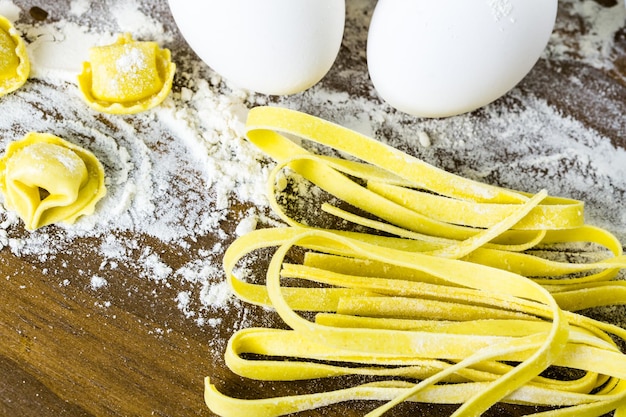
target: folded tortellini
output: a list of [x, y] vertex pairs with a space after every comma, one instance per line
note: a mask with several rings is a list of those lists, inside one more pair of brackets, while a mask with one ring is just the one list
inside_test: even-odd
[[7, 94], [21, 87], [26, 81], [30, 72], [30, 62], [27, 55], [25, 43], [11, 23], [4, 17], [0, 15], [0, 96]]
[[79, 87], [87, 103], [93, 108], [102, 112], [117, 114], [128, 114], [137, 113], [154, 107], [160, 104], [170, 92], [175, 71], [175, 65], [171, 60], [171, 55], [169, 49], [160, 49], [156, 42], [144, 41], [135, 41], [130, 34], [123, 34], [111, 45], [92, 47], [89, 52], [89, 62], [83, 63], [83, 71], [78, 78]]
[[80, 216], [93, 213], [97, 202], [107, 193], [104, 183], [104, 170], [98, 159], [90, 151], [50, 134], [31, 132], [21, 140], [9, 143], [6, 152], [0, 160], [0, 190], [4, 197], [4, 203], [7, 209], [14, 211], [23, 219], [26, 229], [33, 230], [46, 225], [61, 222], [72, 225]]

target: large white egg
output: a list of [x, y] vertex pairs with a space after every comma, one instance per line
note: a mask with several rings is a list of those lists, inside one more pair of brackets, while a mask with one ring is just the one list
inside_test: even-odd
[[273, 95], [293, 94], [307, 89], [322, 79], [334, 63], [342, 42], [345, 20], [345, 0], [169, 0], [170, 10], [183, 36], [199, 57], [218, 73], [237, 86], [258, 92]]
[[410, 114], [422, 117], [446, 117], [475, 110], [501, 97], [521, 81], [538, 61], [549, 40], [556, 18], [558, 0], [379, 0], [373, 13], [368, 39], [367, 54], [370, 77], [379, 95], [393, 107]]

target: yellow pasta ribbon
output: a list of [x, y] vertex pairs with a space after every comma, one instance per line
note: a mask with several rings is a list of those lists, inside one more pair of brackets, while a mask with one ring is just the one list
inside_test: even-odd
[[0, 97], [16, 90], [22, 86], [28, 79], [30, 72], [30, 61], [26, 50], [26, 46], [23, 40], [9, 20], [0, 15]]
[[[439, 259], [438, 274], [445, 277], [453, 276], [456, 286], [441, 289], [438, 298], [459, 298], [458, 315], [472, 321], [463, 310], [465, 301], [469, 311], [476, 303], [466, 285], [472, 282], [484, 282], [492, 273], [497, 287], [520, 288], [519, 299], [511, 298], [511, 291], [481, 294], [486, 303], [499, 304], [492, 299], [505, 301], [499, 306], [505, 318], [494, 319], [493, 312], [477, 322], [441, 322], [437, 316], [426, 322], [410, 319], [366, 318], [368, 314], [360, 310], [356, 316], [329, 314], [317, 317], [324, 328], [310, 328], [310, 324], [295, 316], [291, 307], [283, 303], [279, 293], [271, 304], [294, 330], [248, 329], [234, 335], [227, 350], [227, 362], [234, 371], [248, 377], [266, 379], [289, 379], [325, 377], [349, 374], [380, 375], [421, 378], [442, 367], [440, 359], [455, 360], [472, 356], [476, 349], [484, 349], [494, 344], [506, 344], [505, 338], [516, 338], [522, 352], [516, 352], [509, 344], [501, 359], [520, 361], [527, 357], [531, 345], [530, 336], [544, 335], [551, 327], [550, 323], [540, 320], [540, 316], [550, 317], [552, 310], [546, 305], [529, 302], [526, 298], [533, 290], [527, 293], [523, 287], [527, 284], [532, 287], [531, 281], [514, 274], [501, 276], [502, 272], [478, 265], [476, 270], [466, 270], [467, 265], [463, 261]], [[592, 322], [571, 313], [562, 312], [570, 323], [580, 322], [581, 327], [568, 333], [568, 343], [560, 355], [556, 355], [553, 365], [573, 367], [587, 371], [591, 377], [600, 372], [615, 378], [626, 375], [626, 363], [623, 356], [608, 337], [599, 337], [600, 329], [586, 329]], [[291, 241], [304, 241], [307, 247], [335, 247], [334, 253], [342, 243], [369, 259], [366, 245], [335, 236], [332, 232], [301, 229], [270, 229], [256, 231], [267, 237], [270, 232], [292, 236]], [[306, 277], [338, 287], [350, 285], [361, 290], [358, 277], [338, 277], [329, 271], [314, 271], [290, 264], [274, 258], [275, 265], [267, 273], [276, 279], [276, 265], [283, 264], [279, 274], [291, 278]], [[241, 352], [267, 355], [376, 365], [370, 368], [341, 367], [289, 361], [270, 361], [252, 364], [240, 358]], [[444, 375], [439, 371], [433, 374], [447, 382], [456, 378], [478, 379], [484, 389], [484, 382], [496, 380], [501, 374], [486, 374], [483, 370], [460, 367], [456, 370], [450, 370]], [[566, 405], [573, 400], [571, 395], [561, 398], [563, 392], [577, 391], [578, 383], [543, 383], [538, 384], [552, 393], [543, 397], [550, 405]], [[397, 278], [392, 282], [372, 281], [367, 289], [383, 289], [421, 301], [419, 292], [408, 293]], [[388, 265], [396, 265], [404, 270], [419, 269], [423, 262], [399, 262], [381, 258], [377, 246], [373, 258]], [[596, 384], [583, 384], [583, 395], [577, 397], [583, 404], [591, 400], [588, 394]], [[225, 259], [232, 268], [244, 252], [229, 252]], [[393, 307], [400, 300], [379, 294], [374, 299]], [[263, 238], [247, 240], [257, 250]], [[501, 279], [514, 276], [521, 286]], [[392, 346], [379, 344], [380, 339], [394, 341]], [[382, 329], [391, 331], [369, 333], [363, 329]], [[405, 253], [397, 258], [414, 257], [415, 253]], [[512, 310], [517, 310], [520, 316], [513, 318], [509, 315]], [[434, 265], [428, 265], [429, 274], [435, 274]], [[428, 288], [428, 296], [437, 298], [437, 294]], [[310, 310], [318, 300], [310, 299]], [[418, 340], [421, 351], [414, 350]], [[298, 401], [299, 407], [309, 407]], [[233, 279], [232, 270], [228, 269], [229, 275]], [[394, 260], [398, 253], [392, 250]], [[451, 269], [452, 264], [461, 270]], [[385, 309], [375, 308], [376, 313]], [[543, 404], [537, 399], [534, 404]]]
[[[594, 417], [613, 411], [619, 416], [626, 412], [626, 356], [620, 352], [614, 338], [626, 339], [626, 330], [574, 313], [580, 309], [626, 301], [625, 285], [612, 279], [626, 264], [621, 243], [608, 231], [585, 224], [581, 201], [549, 196], [544, 190], [534, 195], [475, 182], [438, 169], [375, 140], [309, 115], [281, 108], [263, 107], [250, 110], [247, 137], [278, 162], [268, 179], [268, 195], [273, 209], [289, 226], [256, 230], [233, 241], [222, 260], [228, 281], [235, 294], [244, 301], [273, 308], [291, 330], [252, 328], [234, 333], [224, 355], [229, 368], [243, 377], [265, 380], [292, 380], [358, 375], [387, 379], [333, 391], [256, 400], [226, 397], [206, 378], [205, 401], [211, 410], [221, 416], [279, 416], [353, 400], [384, 401], [366, 416], [381, 416], [403, 401], [460, 404], [453, 416], [478, 416], [499, 401], [515, 404], [553, 406], [557, 409], [532, 415]], [[284, 170], [291, 170], [359, 211], [352, 212], [323, 202], [320, 209], [338, 218], [376, 231], [371, 233], [316, 228], [292, 217], [279, 202], [277, 185]], [[587, 242], [598, 247], [599, 260], [578, 264], [547, 260], [528, 251], [548, 245]], [[267, 248], [275, 248], [263, 282], [249, 282], [237, 276], [237, 265], [247, 257]], [[579, 377], [568, 381], [541, 375], [552, 366], [579, 370]], [[347, 159], [317, 154], [305, 149], [307, 140], [351, 157]], [[301, 264], [286, 261], [294, 250], [306, 252]], [[315, 314], [313, 321], [300, 314], [304, 311]]]

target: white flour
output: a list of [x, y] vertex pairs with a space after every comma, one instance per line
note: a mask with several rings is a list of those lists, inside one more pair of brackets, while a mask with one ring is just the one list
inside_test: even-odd
[[[118, 30], [165, 44], [171, 37], [159, 22], [141, 12], [136, 2], [123, 2], [123, 6], [112, 10], [114, 28], [95, 28], [67, 20], [36, 25], [17, 25], [27, 42], [32, 65], [31, 81], [17, 93], [2, 98], [0, 102], [0, 126], [2, 149], [8, 141], [20, 139], [27, 131], [49, 132], [89, 148], [105, 165], [107, 194], [94, 215], [82, 218], [76, 225], [46, 228], [24, 235], [17, 233], [19, 220], [13, 213], [0, 210], [0, 245], [20, 256], [34, 256], [43, 262], [70, 246], [75, 238], [102, 237], [98, 254], [104, 259], [99, 272], [116, 269], [122, 264], [131, 262], [141, 243], [124, 236], [147, 235], [186, 250], [197, 237], [208, 234], [225, 235], [220, 226], [234, 201], [248, 202], [261, 208], [267, 205], [262, 190], [266, 167], [263, 156], [243, 139], [242, 133], [247, 111], [246, 93], [234, 91], [223, 94], [214, 90], [220, 79], [210, 74], [205, 81], [199, 72], [208, 70], [190, 59], [179, 63], [179, 80], [185, 85], [155, 111], [127, 117], [96, 114], [86, 106], [74, 85], [90, 46], [111, 44], [116, 38]], [[200, 324], [213, 321], [190, 309], [190, 302], [184, 302], [184, 294], [198, 298], [202, 308], [226, 308], [230, 294], [222, 282], [220, 261], [215, 257], [224, 249], [218, 246], [197, 254], [197, 260], [177, 269], [168, 266], [151, 247], [147, 246], [139, 254], [141, 276], [163, 286], [174, 278], [191, 288], [182, 292], [177, 301], [186, 316], [194, 318]], [[7, 1], [0, 3], [0, 11], [16, 20], [20, 9]], [[88, 282], [94, 291], [106, 287], [106, 279], [94, 273]], [[70, 14], [80, 17], [86, 10], [84, 1], [73, 1]], [[63, 285], [69, 285], [75, 280], [66, 280]]]
[[612, 60], [617, 58], [615, 49], [615, 34], [626, 25], [626, 7], [618, 3], [612, 7], [604, 7], [594, 1], [567, 1], [561, 3], [562, 12], [558, 18], [551, 42], [544, 54], [552, 59], [571, 59], [578, 60], [592, 66], [600, 68], [610, 68]]
[[[139, 255], [141, 277], [153, 281], [155, 286], [168, 286], [174, 281], [182, 289], [172, 301], [186, 317], [202, 325], [219, 325], [211, 311], [230, 307], [230, 293], [223, 279], [219, 256], [224, 249], [220, 244], [195, 251], [193, 261], [175, 268], [150, 246], [141, 244], [135, 236], [144, 234], [187, 252], [199, 236], [214, 235], [219, 239], [250, 231], [267, 214], [264, 181], [271, 164], [243, 138], [245, 117], [250, 106], [264, 104], [270, 99], [235, 89], [188, 53], [171, 48], [178, 67], [174, 91], [159, 108], [137, 115], [124, 117], [94, 113], [83, 102], [74, 83], [90, 46], [112, 43], [119, 32], [129, 32], [138, 40], [155, 40], [165, 47], [176, 42], [172, 31], [135, 1], [121, 1], [93, 4], [99, 12], [91, 12], [87, 0], [71, 0], [66, 17], [46, 22], [19, 21], [20, 8], [12, 1], [0, 0], [0, 13], [15, 21], [26, 39], [33, 66], [31, 81], [16, 93], [0, 98], [0, 148], [31, 130], [49, 132], [91, 149], [106, 167], [108, 193], [94, 215], [82, 219], [74, 226], [54, 226], [25, 235], [18, 233], [18, 218], [0, 209], [0, 246], [20, 256], [34, 256], [44, 261], [70, 247], [75, 238], [96, 237], [100, 242], [97, 250], [103, 261], [99, 271], [91, 271], [87, 281], [94, 291], [103, 291], [109, 283], [102, 277]], [[345, 42], [350, 52], [323, 83], [300, 95], [275, 99], [281, 105], [306, 111], [355, 129], [417, 155], [434, 164], [469, 177], [528, 191], [546, 188], [553, 194], [587, 198], [589, 221], [614, 231], [622, 239], [626, 238], [626, 212], [615, 207], [626, 195], [626, 152], [597, 131], [561, 114], [544, 100], [516, 88], [507, 98], [511, 106], [490, 106], [478, 113], [439, 120], [420, 120], [395, 112], [380, 103], [370, 86], [364, 62], [365, 31], [374, 0], [348, 1], [348, 20]], [[626, 11], [621, 5], [606, 9], [592, 1], [561, 1], [563, 11], [545, 57], [552, 62], [576, 59], [598, 69], [610, 69], [620, 52], [615, 48], [615, 35], [625, 23]], [[234, 204], [249, 206], [235, 232], [221, 229]], [[585, 28], [574, 43], [569, 36], [582, 24]], [[333, 87], [340, 84], [355, 89], [359, 95]], [[58, 285], [78, 284], [75, 279], [64, 279]], [[111, 17], [94, 21], [96, 13]], [[502, 159], [513, 161], [508, 167], [502, 167]], [[160, 3], [161, 14], [168, 8]]]

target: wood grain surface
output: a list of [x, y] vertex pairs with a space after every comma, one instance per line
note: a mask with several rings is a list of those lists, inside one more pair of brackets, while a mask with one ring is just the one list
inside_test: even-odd
[[[221, 354], [230, 335], [245, 322], [247, 326], [273, 324], [280, 326], [278, 319], [265, 309], [249, 307], [214, 313], [223, 322], [217, 327], [200, 326], [183, 315], [173, 302], [180, 290], [174, 282], [161, 286], [137, 276], [137, 266], [131, 263], [106, 272], [107, 287], [96, 294], [89, 285], [58, 285], [62, 280], [77, 281], [80, 274], [99, 273], [102, 259], [98, 252], [99, 238], [81, 238], [74, 242], [75, 247], [54, 258], [43, 261], [35, 257], [16, 256], [7, 248], [0, 250], [0, 416], [29, 417], [159, 416], [167, 417], [212, 416], [203, 401], [203, 378], [208, 375], [225, 394], [249, 398], [298, 393], [346, 384], [349, 380], [314, 381], [264, 384], [239, 378], [226, 368]], [[626, 62], [622, 57], [621, 64], [606, 71], [575, 62], [540, 62], [519, 88], [545, 100], [550, 106], [608, 137], [617, 149], [626, 149]], [[361, 96], [371, 99], [370, 86], [350, 83], [348, 68], [366, 72], [363, 54], [348, 49], [364, 46], [366, 35], [361, 33], [344, 46], [332, 77], [325, 81], [328, 88], [343, 89], [353, 97]], [[52, 19], [69, 10], [69, 2], [14, 0], [23, 12], [20, 20], [34, 23], [39, 19]], [[174, 269], [192, 261], [197, 249], [183, 252], [148, 236], [132, 236], [137, 242], [153, 249]], [[175, 27], [165, 0], [142, 0], [143, 10], [164, 22], [175, 38], [169, 47], [187, 48]], [[303, 413], [308, 416], [358, 416], [371, 409], [373, 404], [349, 403], [336, 407]], [[455, 408], [404, 404], [393, 411], [396, 416], [422, 415], [448, 416]], [[226, 238], [208, 235], [196, 240], [194, 249], [222, 244], [225, 249], [233, 236]], [[232, 232], [246, 207], [234, 205], [222, 228]], [[489, 411], [489, 416], [516, 416], [528, 411], [522, 408], [502, 405]], [[626, 50], [626, 34], [623, 30], [615, 41], [619, 49]], [[28, 16], [28, 11], [36, 6], [49, 13]], [[99, 3], [94, 1], [92, 21], [97, 22]], [[140, 248], [135, 248], [135, 262], [140, 262]], [[604, 97], [599, 106], [597, 97]]]

